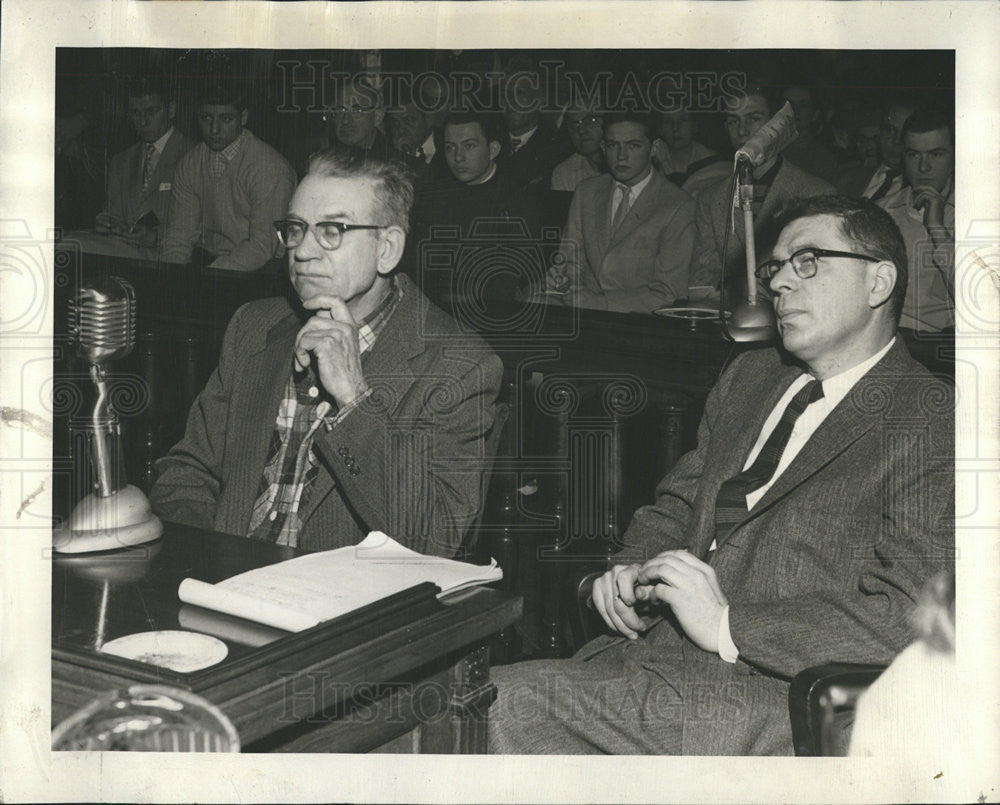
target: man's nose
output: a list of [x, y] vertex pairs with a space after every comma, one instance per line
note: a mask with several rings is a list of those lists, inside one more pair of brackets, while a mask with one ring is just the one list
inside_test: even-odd
[[771, 291], [777, 294], [791, 290], [794, 286], [795, 282], [799, 281], [797, 276], [791, 266], [791, 262], [786, 262], [781, 265], [778, 271], [770, 280], [770, 287]]
[[220, 131], [220, 122], [216, 119], [212, 119], [210, 122], [210, 132], [214, 135], [218, 135]]
[[921, 154], [919, 160], [919, 170], [922, 172], [929, 172], [931, 167], [930, 155], [926, 154]]
[[310, 227], [303, 236], [302, 242], [294, 249], [294, 259], [297, 261], [306, 261], [314, 259], [321, 255], [324, 250], [319, 242], [316, 228]]

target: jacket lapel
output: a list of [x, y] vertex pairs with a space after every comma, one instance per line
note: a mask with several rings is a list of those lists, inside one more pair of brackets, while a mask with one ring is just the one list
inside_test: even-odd
[[614, 181], [609, 175], [595, 194], [595, 202], [590, 210], [589, 225], [595, 236], [597, 247], [597, 254], [604, 255], [607, 251], [611, 240], [610, 221], [610, 210], [613, 192], [615, 185]]
[[[402, 285], [404, 294], [386, 327], [382, 331], [371, 350], [362, 356], [362, 369], [370, 386], [388, 387], [389, 399], [400, 401], [415, 381], [415, 375], [408, 362], [425, 349], [421, 339], [413, 338], [413, 334], [424, 331], [419, 322], [423, 314], [422, 305], [427, 303], [405, 275], [397, 275], [397, 282]], [[335, 487], [333, 471], [319, 472], [308, 500], [298, 513], [303, 526]]]
[[737, 531], [743, 524], [764, 512], [807, 480], [882, 422], [885, 412], [881, 406], [872, 406], [871, 401], [884, 399], [888, 388], [898, 376], [907, 356], [897, 336], [897, 342], [880, 362], [861, 378], [811, 436], [793, 460], [746, 517], [732, 530]]
[[[651, 177], [649, 183], [639, 197], [632, 204], [620, 226], [611, 236], [610, 246], [614, 246], [618, 242], [627, 238], [655, 210], [661, 205], [660, 194], [662, 180], [656, 168], [651, 166]], [[612, 202], [610, 198], [605, 209], [609, 211]], [[612, 189], [616, 186], [612, 183]]]

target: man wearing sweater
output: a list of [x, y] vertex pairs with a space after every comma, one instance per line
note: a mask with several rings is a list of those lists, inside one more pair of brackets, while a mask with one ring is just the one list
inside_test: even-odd
[[285, 213], [296, 184], [295, 172], [284, 157], [245, 128], [248, 113], [246, 103], [234, 85], [221, 82], [206, 86], [198, 110], [198, 122], [203, 141], [180, 160], [175, 171], [170, 206], [170, 219], [161, 244], [161, 257], [165, 262], [190, 263], [199, 249], [209, 267], [243, 271], [255, 271], [280, 254], [280, 246], [272, 224]]

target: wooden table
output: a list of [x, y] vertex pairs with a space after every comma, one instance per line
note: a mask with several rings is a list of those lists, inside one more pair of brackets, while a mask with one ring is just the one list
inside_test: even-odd
[[[244, 751], [372, 751], [458, 753], [485, 752], [487, 711], [497, 692], [489, 680], [489, 653], [484, 640], [521, 616], [521, 598], [492, 589], [476, 588], [438, 600], [434, 584], [424, 584], [298, 634], [284, 632], [181, 603], [176, 591], [186, 575], [213, 583], [243, 571], [290, 558], [298, 552], [262, 542], [166, 523], [164, 536], [156, 542], [126, 550], [53, 559], [52, 655], [52, 714], [53, 726], [102, 692], [136, 683], [171, 685], [197, 693], [218, 706], [230, 718], [239, 733]], [[109, 640], [139, 631], [185, 629], [214, 635], [225, 641], [230, 653], [220, 664], [196, 672], [182, 673], [101, 653], [97, 649]]]

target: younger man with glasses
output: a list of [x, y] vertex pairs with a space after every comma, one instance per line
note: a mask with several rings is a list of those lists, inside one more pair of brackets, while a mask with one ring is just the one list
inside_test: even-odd
[[651, 165], [655, 138], [648, 114], [618, 113], [604, 119], [602, 146], [609, 173], [582, 181], [574, 193], [563, 235], [563, 246], [547, 276], [547, 299], [551, 302], [603, 310], [649, 313], [687, 295], [688, 274], [695, 234], [693, 198], [663, 178]]
[[896, 332], [907, 280], [906, 252], [899, 232], [887, 214], [867, 200], [820, 196], [799, 201], [786, 214], [770, 259], [758, 271], [773, 294], [782, 348], [747, 352], [734, 361], [707, 398], [696, 449], [684, 456], [659, 484], [656, 503], [637, 510], [612, 568], [593, 584], [593, 604], [615, 635], [596, 638], [569, 660], [536, 662], [490, 670], [500, 694], [490, 716], [491, 750], [502, 753], [792, 754], [788, 706], [789, 681], [804, 668], [829, 662], [887, 663], [915, 637], [910, 616], [923, 583], [953, 562], [954, 470], [952, 391], [911, 358]]
[[248, 115], [247, 104], [236, 84], [228, 81], [213, 81], [203, 89], [197, 116], [203, 142], [187, 153], [178, 163], [173, 182], [169, 222], [161, 244], [161, 257], [165, 262], [184, 263], [203, 259], [210, 267], [242, 271], [255, 271], [280, 254], [280, 247], [270, 222], [283, 215], [295, 186], [295, 172], [284, 157], [245, 128]]
[[556, 191], [573, 192], [583, 180], [601, 175], [605, 169], [604, 156], [602, 150], [603, 123], [601, 115], [588, 108], [568, 109], [565, 115], [565, 125], [575, 152], [565, 160], [556, 165], [552, 172], [551, 189]]
[[273, 224], [288, 253], [288, 270], [299, 304], [276, 298], [249, 303], [236, 312], [224, 338], [218, 367], [191, 409], [184, 438], [157, 464], [158, 478], [149, 498], [164, 519], [317, 551], [357, 543], [368, 531], [381, 530], [423, 554], [453, 555], [480, 508], [480, 472], [492, 458], [484, 455], [484, 439], [493, 422], [502, 369], [499, 359], [476, 336], [461, 333], [454, 321], [428, 302], [405, 276], [393, 274], [404, 248], [413, 193], [410, 177], [399, 165], [353, 150], [331, 149], [315, 155], [282, 220]]

